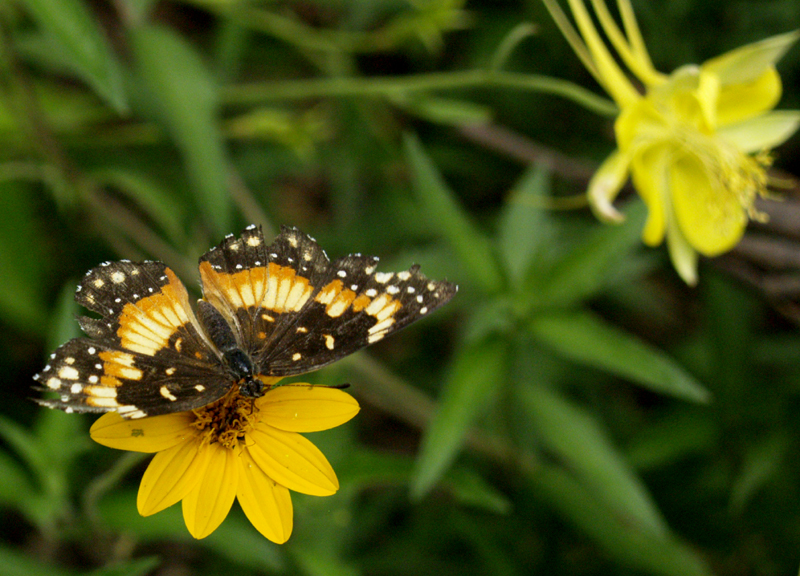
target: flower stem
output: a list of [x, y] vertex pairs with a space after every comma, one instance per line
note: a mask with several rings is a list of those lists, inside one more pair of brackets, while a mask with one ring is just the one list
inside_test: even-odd
[[100, 516], [97, 509], [97, 505], [100, 499], [112, 488], [134, 467], [144, 460], [150, 454], [135, 452], [125, 452], [110, 469], [95, 478], [87, 487], [82, 496], [82, 508], [85, 516], [94, 527], [101, 526]]
[[488, 88], [508, 88], [552, 94], [566, 98], [600, 115], [614, 117], [619, 111], [613, 102], [571, 82], [546, 76], [491, 70], [476, 69], [464, 71], [431, 73], [408, 76], [369, 78], [345, 77], [309, 79], [242, 84], [225, 88], [223, 92], [223, 100], [230, 105], [245, 105], [280, 100], [294, 100], [335, 96], [342, 97], [357, 97], [362, 96], [385, 97], [404, 93], [481, 87]]

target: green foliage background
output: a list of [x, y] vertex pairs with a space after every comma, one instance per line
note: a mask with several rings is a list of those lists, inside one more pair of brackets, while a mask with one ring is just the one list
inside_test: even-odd
[[[800, 341], [796, 325], [777, 312], [760, 293], [744, 288], [711, 263], [703, 263], [699, 289], [688, 289], [678, 281], [663, 252], [640, 247], [643, 207], [632, 199], [623, 227], [603, 227], [577, 202], [594, 167], [612, 148], [613, 104], [603, 98], [537, 1], [381, 0], [163, 0], [16, 0], [0, 4], [0, 363], [0, 573], [34, 575], [242, 574], [369, 575], [419, 574], [684, 575], [793, 574], [800, 563], [800, 425]], [[135, 497], [145, 460], [91, 444], [88, 417], [44, 410], [29, 401], [31, 380], [54, 347], [77, 334], [73, 291], [83, 272], [107, 259], [158, 259], [167, 262], [191, 288], [197, 289], [196, 258], [226, 234], [259, 223], [271, 237], [281, 224], [296, 225], [316, 237], [332, 257], [358, 251], [382, 256], [382, 270], [401, 270], [418, 261], [428, 276], [456, 281], [461, 290], [450, 305], [406, 331], [307, 379], [319, 383], [350, 382], [364, 409], [345, 427], [312, 435], [339, 474], [342, 490], [328, 499], [295, 495], [295, 531], [287, 545], [277, 546], [259, 536], [237, 507], [212, 537], [196, 542], [187, 533], [177, 506], [145, 519], [136, 513]], [[800, 25], [800, 6], [795, 0], [708, 2], [634, 2], [655, 65], [664, 72]], [[779, 65], [786, 89], [781, 108], [800, 108], [800, 50], [796, 46]], [[800, 141], [796, 136], [778, 152], [778, 167], [798, 173]]]

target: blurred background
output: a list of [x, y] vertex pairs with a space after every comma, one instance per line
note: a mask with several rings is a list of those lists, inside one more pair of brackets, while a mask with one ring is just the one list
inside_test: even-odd
[[[594, 170], [613, 148], [613, 107], [583, 68], [538, 1], [386, 0], [14, 0], [0, 4], [0, 318], [0, 575], [182, 575], [197, 574], [404, 575], [410, 574], [573, 575], [775, 575], [796, 573], [800, 564], [800, 206], [795, 175], [800, 173], [800, 136], [776, 150], [775, 173], [782, 199], [759, 205], [772, 219], [753, 227], [733, 253], [701, 263], [699, 287], [687, 288], [671, 268], [665, 250], [640, 246], [644, 209], [633, 194], [623, 194], [624, 226], [603, 226], [590, 215], [582, 195]], [[453, 302], [407, 330], [303, 380], [323, 384], [349, 383], [363, 411], [344, 427], [309, 435], [332, 462], [342, 489], [326, 499], [294, 494], [295, 530], [288, 543], [279, 547], [260, 536], [237, 507], [214, 534], [197, 542], [186, 532], [178, 505], [146, 519], [136, 513], [136, 490], [147, 460], [94, 445], [87, 434], [94, 417], [45, 410], [30, 402], [32, 378], [55, 347], [78, 334], [73, 293], [82, 274], [106, 259], [156, 259], [166, 262], [199, 298], [197, 258], [223, 237], [254, 222], [271, 238], [284, 223], [314, 235], [332, 258], [355, 252], [379, 255], [384, 272], [420, 263], [427, 276], [460, 284]], [[793, 0], [641, 2], [633, 3], [655, 66], [664, 72], [800, 26], [800, 4]], [[785, 92], [778, 109], [800, 109], [800, 48], [795, 46], [779, 64]]]

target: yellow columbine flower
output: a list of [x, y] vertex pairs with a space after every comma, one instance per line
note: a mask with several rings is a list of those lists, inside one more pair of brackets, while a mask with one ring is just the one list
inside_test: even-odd
[[667, 77], [653, 68], [628, 0], [617, 0], [624, 31], [616, 25], [603, 0], [591, 0], [594, 12], [617, 57], [642, 84], [643, 94], [634, 86], [598, 32], [583, 0], [568, 0], [578, 31], [571, 24], [555, 0], [543, 0], [555, 21], [587, 69], [615, 101], [621, 110], [615, 124], [618, 149], [608, 156], [589, 184], [588, 199], [599, 218], [619, 222], [623, 217], [611, 204], [630, 174], [634, 186], [648, 207], [648, 218], [643, 233], [643, 242], [654, 247], [666, 239], [673, 265], [687, 283], [696, 284], [698, 253], [713, 257], [734, 248], [742, 236], [749, 218], [760, 216], [752, 206], [756, 197], [767, 193], [769, 150], [787, 140], [800, 125], [800, 111], [771, 111], [781, 96], [781, 82], [774, 65], [800, 36], [797, 31], [772, 37], [734, 50], [701, 64], [682, 66]]
[[[304, 384], [293, 384], [273, 388], [256, 400], [240, 396], [236, 387], [221, 400], [200, 409], [134, 420], [125, 420], [116, 412], [108, 412], [95, 422], [90, 431], [93, 440], [108, 447], [155, 454], [141, 481], [137, 502], [139, 513], [146, 517], [181, 501], [186, 525], [193, 537], [202, 539], [212, 533], [225, 519], [236, 497], [250, 522], [267, 538], [277, 543], [284, 543], [291, 535], [293, 523], [292, 504], [289, 490], [320, 496], [332, 495], [340, 488], [335, 473], [325, 457], [313, 444], [298, 433], [326, 430], [347, 422], [360, 410], [357, 401], [341, 390]], [[266, 385], [274, 385], [278, 378], [262, 378]]]

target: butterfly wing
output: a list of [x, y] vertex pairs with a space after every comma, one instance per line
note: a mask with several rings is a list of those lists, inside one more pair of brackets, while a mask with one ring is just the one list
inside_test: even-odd
[[134, 418], [183, 411], [201, 407], [223, 396], [231, 388], [232, 380], [224, 371], [217, 352], [202, 332], [190, 307], [186, 289], [170, 269], [160, 262], [135, 263], [123, 261], [104, 264], [89, 271], [76, 292], [76, 302], [99, 314], [101, 318], [80, 318], [81, 326], [89, 337], [70, 340], [55, 351], [45, 369], [35, 376], [42, 389], [57, 392], [60, 398], [40, 400], [43, 405], [68, 411], [85, 412], [118, 411], [123, 417]]
[[356, 254], [331, 262], [315, 241], [295, 228], [284, 227], [272, 245], [265, 246], [260, 228], [248, 227], [239, 239], [231, 236], [201, 258], [200, 270], [205, 298], [220, 310], [239, 334], [240, 344], [250, 355], [260, 373], [271, 376], [287, 376], [312, 371], [350, 354], [421, 318], [445, 303], [455, 294], [457, 287], [445, 281], [428, 280], [416, 267], [397, 273], [376, 272], [378, 258]]

